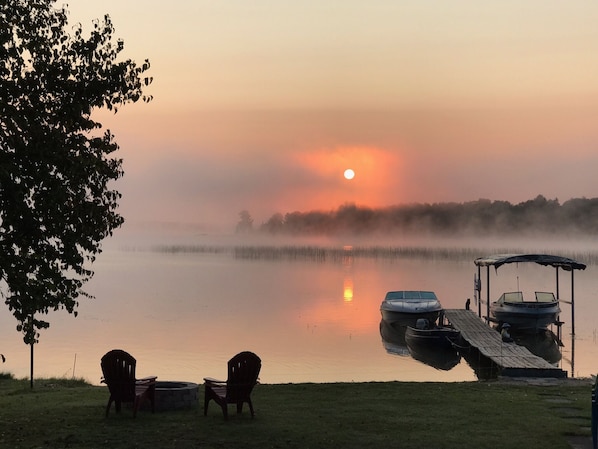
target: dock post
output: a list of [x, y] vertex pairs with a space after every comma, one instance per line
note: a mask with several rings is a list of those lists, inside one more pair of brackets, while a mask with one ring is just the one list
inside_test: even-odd
[[486, 273], [487, 279], [487, 285], [486, 304], [487, 313], [486, 318], [486, 322], [489, 323], [490, 313], [490, 265], [489, 265], [485, 268], [487, 268], [487, 275]]
[[[555, 267], [556, 279], [556, 298], [560, 303], [560, 297], [559, 278], [559, 266]], [[559, 315], [557, 318], [557, 336], [560, 342], [562, 339], [561, 330], [562, 324], [560, 318], [560, 313], [559, 311]]]
[[559, 279], [559, 271], [558, 273], [559, 268], [558, 265], [555, 269], [556, 275], [556, 295], [557, 299], [560, 299]]
[[481, 291], [481, 268], [482, 267], [478, 266], [478, 272], [476, 288], [477, 292], [478, 306], [478, 315], [481, 319], [481, 306], [482, 302]]
[[598, 374], [592, 388], [591, 417], [591, 431], [592, 435], [593, 449], [598, 449], [598, 405], [596, 401], [597, 400], [596, 396], [597, 392], [596, 390], [598, 386]]
[[571, 318], [572, 332], [572, 336], [575, 336], [575, 319], [574, 298], [574, 271], [575, 270], [571, 269]]

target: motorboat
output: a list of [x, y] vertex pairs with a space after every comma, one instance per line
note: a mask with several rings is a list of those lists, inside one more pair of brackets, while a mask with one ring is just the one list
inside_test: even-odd
[[545, 330], [549, 326], [557, 322], [559, 317], [560, 311], [559, 302], [552, 292], [535, 292], [534, 299], [530, 301], [524, 300], [523, 293], [521, 291], [504, 293], [495, 301], [490, 304], [490, 312], [493, 318], [499, 323], [508, 323], [515, 329], [522, 331], [534, 331]]
[[421, 347], [425, 346], [432, 349], [453, 347], [453, 344], [460, 338], [460, 332], [452, 326], [442, 325], [438, 326], [436, 325], [430, 326], [429, 322], [425, 319], [418, 319], [415, 327], [408, 326], [405, 333], [405, 341], [408, 346], [417, 346]]
[[405, 333], [405, 340], [410, 353], [413, 358], [440, 370], [449, 370], [455, 366], [460, 362], [461, 357], [455, 345], [460, 336], [460, 332], [451, 326], [441, 325], [432, 325], [425, 319], [418, 319], [415, 327], [408, 326]]
[[411, 326], [415, 326], [418, 319], [426, 319], [431, 323], [436, 322], [442, 309], [442, 306], [435, 293], [431, 291], [407, 290], [391, 291], [386, 293], [385, 297], [380, 306], [382, 319], [394, 326], [404, 327]]
[[[574, 306], [574, 270], [585, 270], [586, 265], [569, 258], [554, 255], [540, 254], [500, 254], [476, 259], [474, 262], [478, 269], [477, 274], [474, 278], [474, 292], [476, 301], [478, 305], [478, 315], [482, 317], [481, 303], [486, 302], [486, 319], [495, 323], [499, 326], [508, 323], [515, 331], [536, 332], [544, 330], [552, 324], [561, 325], [559, 302], [564, 302], [571, 305], [571, 318], [572, 334], [575, 335]], [[556, 268], [556, 293], [536, 291], [532, 300], [524, 300], [523, 293], [519, 291], [503, 293], [496, 301], [490, 302], [490, 268], [494, 267], [495, 271], [504, 264], [534, 263], [544, 266]], [[559, 270], [571, 272], [571, 299], [565, 302], [559, 292]], [[486, 300], [482, 299], [482, 290], [481, 271], [482, 267], [486, 267]]]

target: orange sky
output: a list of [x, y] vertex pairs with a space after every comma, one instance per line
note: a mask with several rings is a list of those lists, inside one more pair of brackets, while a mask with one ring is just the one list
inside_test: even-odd
[[[596, 181], [598, 129], [598, 3], [591, 1], [569, 3], [558, 0], [482, 4], [474, 0], [449, 2], [342, 1], [314, 2], [173, 0], [167, 4], [155, 1], [70, 0], [71, 19], [91, 28], [91, 19], [110, 13], [118, 36], [125, 40], [126, 55], [140, 62], [149, 57], [155, 82], [148, 91], [156, 98], [152, 103], [128, 106], [116, 114], [98, 115], [117, 136], [126, 173], [119, 186], [124, 196], [120, 208], [128, 222], [167, 221], [234, 228], [240, 210], [249, 210], [258, 225], [273, 214], [316, 209], [331, 211], [347, 201], [374, 207], [411, 202], [469, 201], [483, 198], [521, 202], [541, 194], [564, 201], [572, 197], [598, 197]], [[355, 169], [356, 177], [349, 182], [342, 177], [345, 168]]]

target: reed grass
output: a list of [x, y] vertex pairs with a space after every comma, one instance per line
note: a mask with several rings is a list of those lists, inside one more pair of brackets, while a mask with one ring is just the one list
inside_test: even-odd
[[[232, 246], [202, 245], [162, 245], [153, 247], [151, 251], [173, 254], [227, 254], [236, 259], [253, 260], [279, 260], [341, 263], [350, 258], [359, 258], [391, 261], [404, 259], [435, 260], [443, 260], [459, 262], [473, 262], [476, 258], [491, 254], [510, 254], [534, 252], [515, 247], [498, 247], [481, 249], [477, 247], [389, 246], [374, 245], [370, 246], [357, 246], [345, 247], [306, 245], [236, 245]], [[545, 254], [557, 254], [590, 265], [598, 264], [598, 251], [592, 250], [583, 251], [575, 250], [549, 249], [540, 249], [535, 252]]]

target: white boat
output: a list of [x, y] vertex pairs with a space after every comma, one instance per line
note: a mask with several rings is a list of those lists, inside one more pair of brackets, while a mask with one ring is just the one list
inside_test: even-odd
[[559, 302], [552, 292], [535, 292], [535, 299], [530, 301], [524, 300], [523, 292], [510, 292], [502, 294], [498, 300], [490, 303], [490, 312], [494, 319], [500, 323], [508, 323], [515, 329], [522, 331], [532, 331], [543, 330], [558, 321], [560, 311]]
[[[517, 331], [534, 332], [544, 330], [552, 324], [559, 324], [560, 320], [559, 316], [560, 312], [559, 301], [565, 302], [571, 305], [571, 316], [572, 334], [574, 334], [574, 270], [585, 270], [586, 265], [571, 259], [559, 256], [542, 254], [500, 254], [476, 259], [474, 263], [478, 268], [478, 272], [475, 278], [475, 294], [478, 301], [478, 313], [481, 318], [482, 291], [481, 268], [486, 266], [486, 292], [487, 320], [496, 322], [500, 326], [506, 322]], [[519, 291], [504, 293], [496, 301], [490, 302], [490, 266], [497, 270], [501, 266], [507, 264], [517, 264], [526, 262], [556, 268], [556, 295], [552, 292], [535, 292], [533, 300], [524, 300], [523, 294]], [[559, 270], [571, 272], [571, 297], [569, 301], [563, 301], [559, 292]]]
[[407, 290], [389, 291], [386, 295], [380, 306], [382, 319], [394, 326], [406, 327], [416, 325], [417, 320], [421, 318], [426, 319], [431, 323], [436, 322], [441, 311], [442, 307], [435, 293], [431, 291]]

